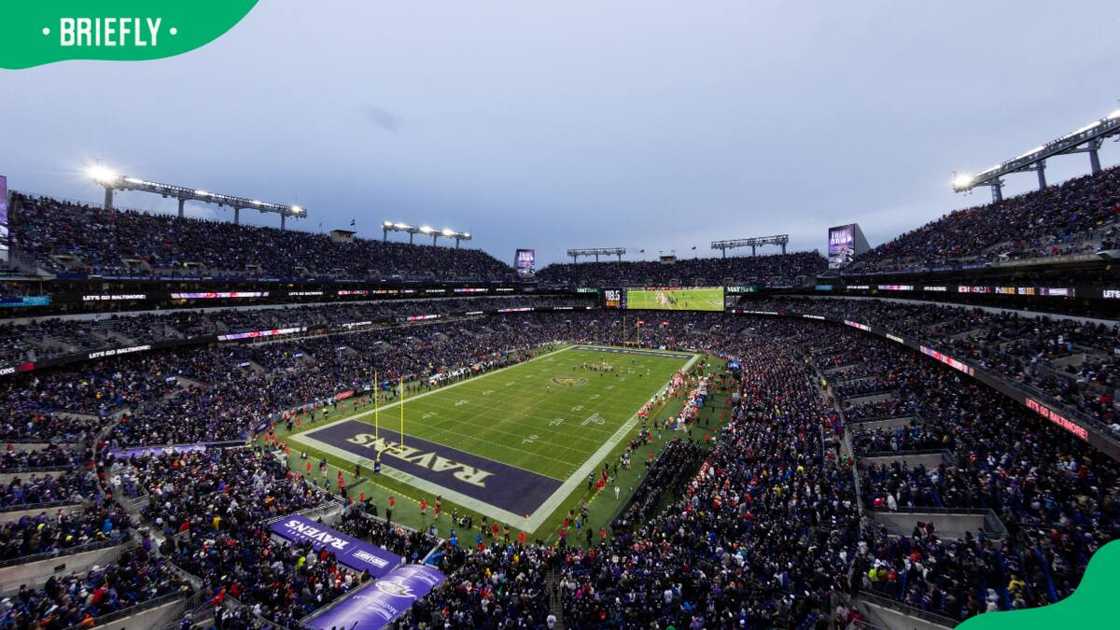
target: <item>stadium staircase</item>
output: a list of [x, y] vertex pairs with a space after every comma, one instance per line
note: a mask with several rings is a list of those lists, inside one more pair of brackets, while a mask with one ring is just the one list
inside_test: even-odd
[[548, 570], [546, 578], [546, 586], [548, 590], [550, 605], [550, 612], [556, 617], [557, 621], [555, 628], [557, 630], [564, 630], [566, 628], [563, 617], [563, 611], [562, 598], [560, 588], [560, 575], [559, 568], [553, 564]]

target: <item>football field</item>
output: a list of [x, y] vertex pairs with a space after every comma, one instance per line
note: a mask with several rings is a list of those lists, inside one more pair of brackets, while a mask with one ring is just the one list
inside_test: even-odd
[[666, 387], [674, 373], [699, 358], [685, 353], [586, 346], [570, 346], [524, 362], [406, 398], [402, 406], [399, 401], [381, 406], [377, 414], [367, 411], [289, 436], [293, 448], [304, 446], [327, 455], [351, 469], [356, 464], [370, 473], [380, 452], [381, 474], [412, 487], [427, 497], [438, 497], [527, 531], [535, 531], [565, 499], [601, 466], [602, 460], [638, 426], [637, 411]]

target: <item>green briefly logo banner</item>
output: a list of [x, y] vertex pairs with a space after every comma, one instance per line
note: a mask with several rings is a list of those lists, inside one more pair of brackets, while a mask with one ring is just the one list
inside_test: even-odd
[[0, 68], [18, 69], [71, 59], [104, 60], [149, 60], [177, 55], [203, 46], [228, 31], [252, 9], [258, 0], [6, 0], [0, 9]]

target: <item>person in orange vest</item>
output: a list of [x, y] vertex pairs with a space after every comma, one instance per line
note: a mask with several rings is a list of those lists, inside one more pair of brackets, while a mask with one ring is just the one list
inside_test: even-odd
[[422, 516], [426, 516], [426, 512], [428, 507], [428, 503], [426, 499], [421, 499], [420, 504], [420, 511]]

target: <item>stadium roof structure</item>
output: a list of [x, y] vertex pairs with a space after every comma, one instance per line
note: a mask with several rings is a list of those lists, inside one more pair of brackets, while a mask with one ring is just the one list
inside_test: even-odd
[[87, 175], [97, 183], [105, 188], [104, 209], [113, 209], [113, 191], [118, 190], [127, 190], [147, 192], [178, 199], [178, 214], [181, 219], [184, 215], [184, 203], [188, 200], [216, 204], [220, 207], [229, 205], [234, 211], [234, 222], [239, 225], [240, 209], [253, 209], [263, 213], [275, 213], [281, 216], [281, 230], [285, 229], [287, 217], [306, 218], [307, 212], [305, 208], [297, 205], [273, 203], [234, 195], [214, 193], [191, 187], [160, 183], [122, 175], [103, 166], [95, 165], [87, 168]]
[[1099, 173], [1101, 169], [1098, 151], [1106, 137], [1120, 135], [1120, 108], [1107, 116], [1063, 136], [1039, 146], [1008, 160], [973, 175], [965, 173], [955, 174], [951, 184], [955, 192], [966, 192], [980, 186], [991, 186], [993, 200], [998, 201], [1002, 200], [1003, 177], [1013, 173], [1036, 171], [1040, 190], [1047, 186], [1045, 175], [1046, 160], [1054, 156], [1081, 153], [1089, 153], [1091, 170], [1093, 174]]
[[409, 233], [409, 243], [413, 245], [414, 237], [417, 233], [432, 236], [432, 245], [436, 246], [438, 237], [451, 238], [455, 239], [457, 250], [462, 240], [472, 240], [472, 233], [458, 231], [448, 228], [437, 229], [427, 225], [415, 226], [405, 223], [386, 220], [382, 224], [383, 234], [383, 242], [388, 240], [388, 233], [392, 231]]
[[600, 256], [616, 256], [619, 262], [621, 262], [621, 256], [625, 254], [627, 250], [623, 247], [609, 247], [605, 248], [593, 248], [571, 249], [567, 249], [567, 255], [573, 258], [573, 263], [578, 262], [578, 257], [583, 256], [593, 256], [598, 263]]
[[751, 247], [753, 256], [757, 255], [757, 247], [767, 245], [776, 245], [780, 246], [783, 254], [785, 254], [789, 239], [789, 234], [780, 234], [768, 236], [716, 241], [711, 241], [711, 249], [715, 250], [717, 249], [722, 251], [722, 257], [726, 259], [726, 250], [744, 247]]

